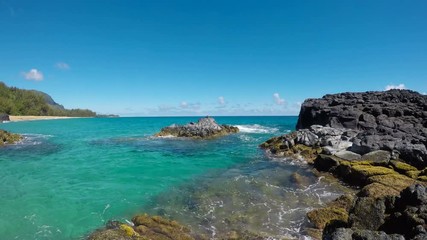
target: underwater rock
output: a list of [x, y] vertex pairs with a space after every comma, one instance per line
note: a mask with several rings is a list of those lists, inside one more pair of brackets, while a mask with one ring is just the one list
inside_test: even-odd
[[239, 129], [236, 127], [228, 125], [220, 125], [211, 117], [206, 117], [204, 118], [200, 118], [197, 123], [189, 123], [185, 125], [176, 125], [174, 124], [168, 127], [162, 128], [160, 132], [154, 135], [158, 137], [166, 136], [185, 137], [189, 138], [202, 139], [212, 138], [226, 135], [239, 132]]
[[134, 240], [138, 239], [163, 240], [191, 240], [196, 239], [191, 234], [190, 229], [179, 224], [178, 222], [165, 219], [159, 216], [150, 216], [145, 214], [135, 216], [132, 220], [133, 226], [115, 221], [107, 223], [107, 227], [96, 231], [89, 235], [88, 240]]
[[21, 135], [8, 132], [4, 130], [0, 130], [0, 146], [8, 144], [13, 144], [23, 139], [23, 137]]

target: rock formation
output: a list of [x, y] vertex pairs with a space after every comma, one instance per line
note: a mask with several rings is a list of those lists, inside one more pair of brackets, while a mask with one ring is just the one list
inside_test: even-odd
[[13, 144], [21, 140], [22, 140], [22, 136], [18, 134], [11, 133], [3, 130], [0, 130], [0, 146], [2, 146], [8, 144]]
[[385, 92], [346, 93], [326, 95], [320, 99], [307, 99], [302, 105], [297, 125], [297, 129], [306, 129], [313, 125], [317, 125], [326, 126], [338, 129], [350, 129], [359, 131], [357, 135], [352, 140], [352, 145], [349, 150], [358, 154], [364, 154], [374, 150], [384, 150], [400, 154], [401, 159], [419, 168], [427, 167], [427, 96], [408, 90], [390, 90]]
[[9, 115], [8, 114], [0, 113], [0, 123], [6, 121], [10, 121]]
[[134, 240], [139, 239], [162, 240], [166, 239], [175, 240], [191, 240], [196, 239], [191, 235], [191, 231], [186, 227], [181, 225], [175, 221], [165, 219], [159, 216], [137, 215], [132, 220], [132, 224], [127, 224], [116, 221], [109, 221], [104, 229], [100, 229], [90, 234], [87, 238], [89, 240]]
[[333, 202], [324, 208], [314, 210], [306, 214], [314, 228], [323, 230], [323, 239], [426, 239], [427, 235], [426, 225], [427, 221], [426, 207], [427, 165], [427, 96], [408, 90], [391, 90], [383, 92], [347, 93], [327, 95], [320, 99], [308, 99], [302, 105], [297, 125], [297, 131], [270, 139], [259, 146], [276, 156], [284, 156], [301, 159], [313, 165], [317, 170], [329, 172], [349, 185], [361, 187], [361, 189], [352, 200], [343, 205], [341, 200]]
[[201, 139], [212, 138], [226, 135], [239, 132], [239, 129], [236, 127], [228, 125], [220, 125], [211, 117], [206, 117], [199, 119], [197, 123], [192, 122], [185, 125], [176, 125], [174, 124], [168, 127], [162, 128], [160, 132], [154, 135], [159, 137], [166, 136], [182, 137], [191, 138]]

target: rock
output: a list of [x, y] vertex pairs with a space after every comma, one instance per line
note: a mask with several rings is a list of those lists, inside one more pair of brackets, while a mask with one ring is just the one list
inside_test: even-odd
[[379, 183], [390, 188], [400, 192], [401, 191], [409, 186], [414, 184], [418, 182], [417, 181], [401, 174], [393, 173], [394, 174], [381, 175], [373, 176], [368, 178], [366, 182], [368, 184], [375, 183]]
[[106, 228], [98, 230], [89, 235], [87, 239], [90, 240], [134, 240], [139, 239], [162, 240], [168, 239], [169, 240], [191, 240], [196, 239], [191, 234], [190, 229], [174, 221], [168, 220], [158, 216], [139, 215], [132, 218], [133, 226], [115, 221], [109, 221]]
[[324, 234], [323, 237], [324, 240], [352, 240], [353, 230], [349, 228], [338, 228], [336, 229], [330, 233], [326, 232], [326, 230]]
[[415, 184], [403, 190], [400, 195], [400, 199], [398, 201], [398, 205], [402, 208], [408, 206], [408, 205], [413, 206], [418, 206], [423, 205], [427, 208], [427, 191], [426, 186], [422, 186], [421, 184]]
[[367, 179], [373, 176], [382, 175], [393, 174], [396, 172], [395, 171], [389, 168], [379, 166], [363, 165], [352, 165], [347, 176], [342, 176], [346, 182], [349, 182], [350, 184], [362, 186], [366, 184], [367, 183]]
[[8, 114], [0, 113], [0, 124], [1, 122], [10, 121], [9, 115]]
[[363, 187], [361, 191], [358, 192], [357, 196], [360, 197], [371, 197], [375, 199], [383, 198], [387, 196], [397, 196], [401, 193], [400, 192], [394, 189], [379, 183], [372, 183]]
[[399, 153], [401, 159], [410, 164], [418, 168], [422, 168], [427, 166], [427, 96], [408, 90], [391, 90], [383, 92], [343, 93], [326, 95], [319, 99], [308, 99], [302, 104], [297, 125], [297, 130], [304, 129], [308, 129], [313, 125], [318, 125], [341, 129], [353, 129], [360, 132], [352, 138], [352, 145], [350, 150], [361, 155], [377, 150], [386, 150], [390, 152], [394, 150]]
[[333, 201], [327, 204], [327, 206], [338, 208], [341, 208], [348, 212], [351, 208], [352, 207], [354, 202], [354, 198], [353, 196], [349, 194], [344, 194], [346, 195], [342, 195]]
[[357, 231], [353, 231], [352, 237], [353, 239], [364, 240], [377, 240], [379, 239], [384, 240], [405, 240], [404, 236], [397, 234], [386, 234], [385, 232], [381, 231], [360, 230], [355, 230]]
[[21, 135], [12, 133], [2, 130], [0, 130], [0, 146], [2, 146], [8, 144], [13, 144], [17, 142], [18, 142], [24, 138]]
[[383, 150], [377, 150], [364, 154], [361, 158], [361, 160], [367, 160], [372, 161], [376, 163], [379, 163], [388, 164], [391, 158], [391, 153], [387, 151]]
[[333, 156], [320, 154], [315, 160], [314, 162], [314, 166], [317, 170], [322, 171], [328, 171], [332, 168], [336, 167], [340, 165], [340, 161], [337, 157]]
[[327, 223], [333, 220], [339, 220], [345, 222], [349, 221], [348, 220], [348, 213], [343, 208], [331, 207], [327, 207], [323, 208], [317, 209], [311, 211], [307, 213], [307, 216], [311, 223], [312, 223], [319, 229], [323, 229]]
[[418, 184], [409, 187], [403, 190], [398, 198], [397, 198], [393, 207], [387, 210], [390, 214], [381, 228], [384, 231], [391, 233], [403, 234], [407, 239], [415, 239], [427, 236], [426, 226], [427, 220], [427, 191], [426, 187]]
[[172, 125], [168, 127], [162, 128], [160, 132], [154, 135], [159, 137], [166, 136], [184, 137], [201, 139], [212, 138], [239, 132], [239, 130], [237, 127], [226, 125], [221, 125], [217, 124], [213, 118], [210, 117], [200, 118], [197, 123], [190, 123], [182, 126], [178, 125]]
[[351, 136], [355, 136], [354, 130], [348, 130], [336, 129], [329, 127], [325, 127], [317, 125], [313, 125], [308, 129], [303, 129], [277, 137], [272, 138], [261, 144], [260, 147], [266, 149], [277, 156], [292, 156], [296, 153], [300, 154], [310, 163], [312, 163], [319, 153], [323, 152], [326, 154], [331, 154], [345, 150], [352, 145]]
[[290, 181], [296, 185], [296, 186], [300, 188], [302, 187], [306, 187], [310, 185], [311, 183], [310, 179], [307, 177], [300, 174], [296, 172], [293, 172], [290, 177]]
[[345, 150], [341, 150], [341, 151], [335, 153], [334, 155], [345, 160], [356, 160], [361, 159], [361, 155], [358, 154], [350, 151]]
[[378, 230], [381, 225], [385, 222], [385, 212], [386, 208], [385, 205], [384, 200], [367, 197], [359, 197], [356, 201], [354, 207], [350, 211], [350, 216], [349, 218], [350, 226], [356, 228], [361, 229], [374, 230]]
[[130, 236], [126, 236], [126, 232], [115, 229], [105, 229], [103, 230], [98, 230], [92, 233], [87, 239], [90, 240], [132, 240], [134, 239]]

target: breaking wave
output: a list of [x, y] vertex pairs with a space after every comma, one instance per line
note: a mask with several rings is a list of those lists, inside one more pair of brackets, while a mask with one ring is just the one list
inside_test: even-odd
[[279, 130], [278, 128], [268, 127], [257, 124], [253, 124], [251, 125], [235, 125], [235, 127], [238, 127], [240, 131], [240, 132], [249, 133], [274, 133], [278, 131]]

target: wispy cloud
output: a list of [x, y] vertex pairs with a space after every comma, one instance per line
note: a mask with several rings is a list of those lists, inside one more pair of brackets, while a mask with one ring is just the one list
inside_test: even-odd
[[274, 93], [273, 96], [275, 103], [279, 105], [283, 105], [285, 104], [285, 100], [284, 99], [280, 97], [279, 93]]
[[395, 85], [391, 84], [386, 86], [385, 89], [387, 91], [393, 89], [406, 89], [405, 85], [401, 83], [402, 84]]
[[218, 97], [218, 103], [221, 105], [225, 105], [226, 103], [225, 98], [223, 96], [219, 96], [221, 97]]
[[186, 101], [182, 101], [180, 104], [180, 107], [183, 108], [188, 108], [188, 103]]
[[69, 64], [68, 64], [64, 62], [59, 62], [55, 64], [55, 67], [61, 70], [69, 70], [70, 68]]
[[44, 76], [42, 72], [36, 69], [31, 69], [30, 71], [26, 72], [23, 73], [23, 74], [25, 78], [25, 79], [29, 80], [40, 81], [44, 79]]

